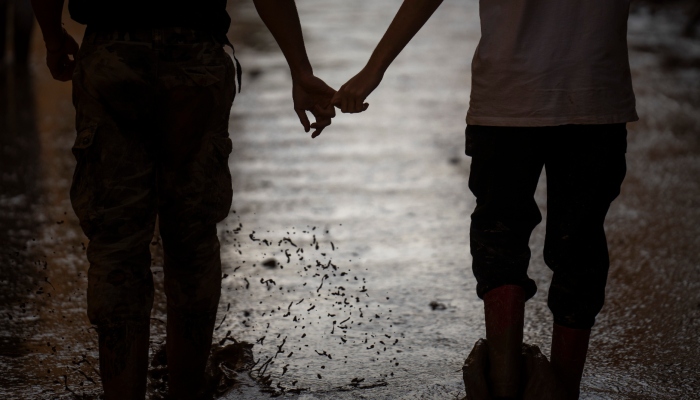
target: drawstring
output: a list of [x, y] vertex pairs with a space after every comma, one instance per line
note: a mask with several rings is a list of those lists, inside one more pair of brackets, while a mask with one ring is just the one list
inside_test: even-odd
[[226, 35], [225, 37], [224, 35], [224, 45], [230, 47], [232, 51], [233, 58], [235, 63], [236, 74], [237, 82], [236, 81], [237, 87], [237, 92], [240, 93], [241, 91], [242, 71], [241, 66], [238, 60], [235, 55], [235, 50], [232, 44]]

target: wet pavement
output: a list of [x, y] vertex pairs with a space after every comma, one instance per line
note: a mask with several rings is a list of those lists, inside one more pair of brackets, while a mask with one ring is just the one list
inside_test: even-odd
[[[233, 339], [250, 343], [256, 364], [249, 373], [238, 373], [239, 385], [224, 398], [377, 399], [458, 399], [464, 395], [461, 366], [476, 340], [484, 336], [482, 308], [470, 269], [468, 226], [474, 199], [467, 187], [469, 160], [463, 153], [463, 128], [469, 96], [470, 60], [479, 37], [478, 2], [447, 0], [393, 64], [363, 115], [341, 115], [314, 141], [302, 130], [291, 107], [291, 81], [284, 60], [248, 2], [230, 4], [233, 25], [230, 35], [244, 69], [243, 91], [234, 102], [230, 126], [234, 149], [230, 162], [234, 183], [234, 206], [228, 219], [220, 225], [224, 273], [215, 340], [225, 344]], [[613, 204], [607, 220], [611, 262], [606, 304], [595, 325], [582, 387], [582, 399], [692, 399], [700, 396], [700, 252], [700, 40], [679, 38], [679, 11], [650, 13], [639, 5], [630, 18], [630, 54], [641, 121], [629, 125], [628, 172], [620, 198]], [[85, 317], [86, 264], [83, 237], [67, 198], [74, 161], [69, 150], [75, 136], [69, 85], [52, 81], [42, 63], [41, 43], [36, 39], [30, 74], [3, 69], [2, 152], [0, 203], [0, 298], [3, 323], [0, 328], [0, 393], [3, 398], [94, 398], [100, 393], [95, 334]], [[298, 2], [309, 54], [317, 75], [337, 88], [362, 67], [401, 1], [307, 0]], [[540, 286], [537, 295], [527, 304], [525, 338], [549, 355], [551, 316], [545, 304], [550, 272], [542, 261], [543, 224], [533, 233], [531, 275]], [[152, 347], [154, 354], [164, 341], [164, 298], [162, 294], [162, 258], [156, 236], [152, 247], [157, 291], [152, 323]], [[546, 182], [543, 177], [536, 196], [544, 214]], [[67, 25], [72, 32], [81, 33], [79, 26]]]

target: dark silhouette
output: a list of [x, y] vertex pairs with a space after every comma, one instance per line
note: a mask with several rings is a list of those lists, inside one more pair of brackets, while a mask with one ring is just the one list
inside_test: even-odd
[[[224, 51], [230, 20], [222, 0], [159, 3], [152, 1], [70, 1], [71, 18], [88, 26], [81, 46], [61, 27], [62, 0], [32, 0], [47, 49], [47, 64], [54, 79], [73, 82], [77, 135], [73, 150], [77, 163], [71, 190], [71, 203], [90, 242], [86, 253], [90, 264], [88, 276], [88, 317], [98, 330], [100, 369], [106, 399], [144, 399], [148, 364], [149, 320], [153, 297], [149, 245], [158, 221], [164, 252], [165, 289], [167, 297], [167, 335], [166, 346], [170, 399], [210, 398], [205, 373], [220, 294], [221, 266], [216, 224], [228, 215], [232, 196], [228, 157], [233, 145], [228, 136], [229, 111], [240, 83], [241, 66]], [[294, 108], [305, 130], [315, 129], [313, 136], [320, 134], [335, 114], [330, 100], [335, 91], [313, 74], [305, 49], [294, 1], [254, 0], [259, 13], [279, 44], [292, 72]], [[317, 119], [311, 124], [304, 111], [310, 111]]]
[[0, 0], [0, 64], [4, 63], [7, 50], [8, 38], [11, 45], [13, 60], [16, 64], [27, 66], [34, 18], [31, 5], [30, 0]]
[[[466, 131], [466, 154], [472, 157], [469, 185], [477, 200], [470, 231], [471, 250], [478, 295], [484, 302], [487, 341], [476, 345], [464, 371], [468, 374], [485, 367], [484, 379], [465, 379], [468, 399], [558, 398], [577, 399], [592, 325], [603, 304], [609, 261], [603, 223], [611, 201], [617, 197], [625, 174], [626, 123], [637, 120], [627, 52], [626, 33], [630, 2], [527, 0], [508, 2], [480, 1], [482, 36], [472, 62], [472, 91]], [[527, 240], [542, 217], [533, 197], [543, 167], [547, 173], [548, 222], [544, 250], [545, 262], [554, 272], [547, 303], [554, 316], [551, 362], [557, 385], [533, 385], [533, 374], [524, 373], [523, 367], [543, 364], [531, 362], [537, 353], [523, 348], [524, 303], [538, 290], [527, 274], [530, 252]], [[405, 0], [365, 67], [338, 91], [331, 102], [346, 113], [363, 112], [368, 106], [364, 99], [378, 86], [389, 65], [439, 6], [442, 0]]]
[[691, 9], [689, 11], [689, 15], [683, 29], [682, 34], [687, 37], [691, 37], [694, 36], [698, 23], [700, 23], [700, 1], [696, 0], [693, 4]]

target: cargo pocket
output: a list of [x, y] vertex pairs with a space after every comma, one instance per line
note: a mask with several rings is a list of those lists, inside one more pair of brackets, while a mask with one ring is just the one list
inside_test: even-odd
[[72, 152], [78, 161], [80, 156], [81, 157], [84, 151], [85, 150], [92, 146], [96, 130], [96, 126], [92, 126], [87, 128], [83, 129], [76, 135], [76, 139], [72, 148]]
[[79, 131], [76, 137], [75, 142], [72, 148], [72, 152], [77, 162], [70, 191], [71, 204], [80, 222], [81, 227], [89, 239], [96, 221], [96, 213], [93, 206], [98, 188], [96, 184], [100, 178], [96, 176], [96, 171], [95, 164], [97, 155], [95, 155], [93, 145], [97, 128], [96, 126], [90, 126]]
[[183, 87], [206, 87], [214, 85], [226, 79], [226, 69], [224, 65], [211, 65], [207, 66], [201, 65], [193, 66], [177, 67], [163, 72], [159, 79], [167, 89], [173, 89]]
[[197, 86], [208, 86], [217, 83], [225, 78], [225, 66], [213, 65], [215, 66], [200, 66], [183, 68], [183, 71], [191, 81], [191, 83]]
[[218, 135], [211, 138], [211, 149], [209, 161], [210, 169], [207, 174], [212, 177], [212, 184], [208, 190], [210, 201], [209, 208], [210, 222], [215, 223], [219, 222], [227, 216], [231, 207], [232, 201], [232, 179], [228, 164], [228, 158], [232, 151], [232, 140], [226, 136]]

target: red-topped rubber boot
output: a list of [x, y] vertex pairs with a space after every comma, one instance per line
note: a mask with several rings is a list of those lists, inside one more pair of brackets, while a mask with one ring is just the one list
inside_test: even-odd
[[491, 393], [494, 399], [515, 399], [518, 395], [520, 385], [524, 316], [525, 292], [522, 287], [515, 285], [505, 285], [491, 290], [484, 295], [485, 318], [489, 360], [489, 377]]
[[562, 400], [575, 400], [579, 398], [581, 380], [585, 362], [591, 329], [575, 329], [562, 326], [555, 323], [553, 327], [552, 343], [551, 348], [551, 364], [558, 380], [558, 384], [565, 396]]

